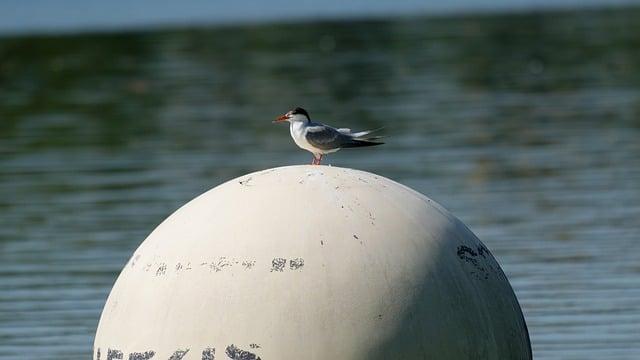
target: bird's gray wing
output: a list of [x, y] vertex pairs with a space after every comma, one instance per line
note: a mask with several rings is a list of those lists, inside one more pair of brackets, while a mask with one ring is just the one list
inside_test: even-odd
[[341, 133], [338, 130], [328, 126], [322, 125], [308, 127], [305, 136], [306, 140], [313, 146], [322, 150], [331, 150], [339, 148], [346, 142], [350, 141], [350, 137]]

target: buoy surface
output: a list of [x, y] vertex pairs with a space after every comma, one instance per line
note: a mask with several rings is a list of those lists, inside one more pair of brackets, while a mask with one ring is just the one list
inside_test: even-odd
[[135, 251], [114, 285], [103, 310], [94, 344], [94, 359], [407, 359], [531, 359], [531, 351], [526, 327], [519, 304], [501, 268], [481, 241], [461, 222], [441, 206], [416, 191], [381, 176], [357, 170], [325, 166], [290, 166], [255, 172], [227, 182], [195, 198], [162, 222]]

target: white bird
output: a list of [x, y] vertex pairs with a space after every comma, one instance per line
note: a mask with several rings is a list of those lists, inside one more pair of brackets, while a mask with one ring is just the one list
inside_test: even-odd
[[313, 157], [312, 165], [319, 165], [324, 155], [335, 152], [343, 148], [350, 148], [380, 145], [385, 143], [377, 141], [383, 137], [379, 136], [367, 136], [371, 133], [380, 129], [366, 131], [354, 132], [347, 128], [336, 128], [320, 123], [312, 122], [307, 111], [297, 106], [295, 109], [291, 110], [277, 118], [273, 123], [288, 121], [290, 124], [290, 132], [294, 141], [299, 147], [312, 153]]

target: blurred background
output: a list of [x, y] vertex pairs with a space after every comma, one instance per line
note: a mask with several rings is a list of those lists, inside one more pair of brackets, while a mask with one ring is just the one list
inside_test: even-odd
[[465, 222], [491, 249], [510, 279], [525, 314], [536, 359], [637, 359], [640, 351], [640, 263], [637, 256], [640, 233], [640, 6], [629, 1], [555, 1], [455, 0], [436, 4], [423, 1], [351, 1], [296, 2], [288, 0], [233, 2], [185, 1], [37, 1], [0, 1], [0, 359], [88, 359], [91, 355], [93, 337], [103, 304], [115, 278], [135, 248], [157, 224], [184, 203], [217, 184], [246, 173], [275, 166], [310, 163], [311, 155], [294, 146], [286, 126], [270, 124], [273, 118], [295, 106], [303, 106], [319, 121], [359, 129], [386, 126], [387, 145], [358, 151], [343, 151], [327, 158], [327, 163], [370, 171], [404, 183], [440, 202]]

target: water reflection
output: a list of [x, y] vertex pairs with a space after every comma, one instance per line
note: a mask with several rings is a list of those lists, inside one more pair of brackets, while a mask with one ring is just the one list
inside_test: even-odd
[[536, 359], [633, 358], [640, 349], [640, 276], [633, 250], [640, 228], [640, 52], [640, 11], [628, 9], [617, 11], [449, 18], [415, 18], [391, 21], [335, 22], [80, 36], [0, 39], [0, 357], [11, 358], [87, 358], [104, 298], [129, 254], [156, 224], [183, 203], [216, 184], [246, 172], [279, 165], [309, 162], [308, 155], [294, 147], [286, 130], [269, 122], [275, 115], [298, 104], [307, 107], [318, 120], [360, 128], [387, 126], [388, 144], [365, 152], [341, 152], [327, 160], [336, 165], [365, 169], [401, 181], [433, 197], [455, 213], [480, 236], [500, 260], [521, 301], [530, 329]]

